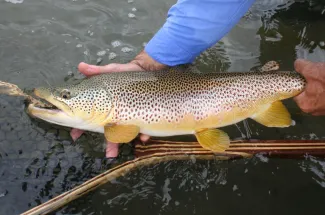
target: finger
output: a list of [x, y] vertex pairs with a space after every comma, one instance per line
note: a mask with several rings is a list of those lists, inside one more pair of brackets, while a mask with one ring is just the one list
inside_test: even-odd
[[294, 63], [295, 70], [303, 75], [307, 72], [308, 72], [308, 69], [305, 69], [309, 67], [313, 64], [313, 62], [303, 59], [297, 59]]
[[318, 111], [311, 113], [313, 116], [324, 116], [325, 115], [325, 111]]
[[70, 135], [74, 142], [75, 141], [84, 133], [84, 131], [76, 128], [72, 128], [70, 132]]
[[100, 74], [100, 68], [102, 67], [98, 66], [89, 65], [83, 62], [81, 62], [80, 64], [79, 62], [78, 68], [79, 72], [80, 72], [85, 75], [88, 76], [94, 74]]
[[122, 64], [115, 64], [115, 63], [102, 66], [90, 65], [83, 62], [81, 62], [78, 66], [78, 70], [82, 73], [87, 76], [97, 75], [99, 74], [113, 72], [132, 71], [142, 71], [142, 68], [136, 64], [132, 63]]
[[144, 143], [148, 141], [150, 138], [150, 136], [149, 135], [141, 134], [140, 136], [140, 140]]
[[118, 156], [118, 152], [119, 146], [118, 148], [118, 143], [115, 143], [109, 142], [107, 140], [106, 145], [106, 158], [114, 158]]
[[308, 108], [307, 109], [308, 103], [308, 98], [306, 98], [306, 94], [307, 93], [303, 92], [302, 93], [293, 98], [293, 99], [301, 110], [304, 112], [305, 112], [309, 111], [307, 110]]
[[310, 113], [310, 114], [315, 112], [315, 109], [317, 101], [314, 97], [308, 97], [308, 95], [304, 92], [299, 95], [295, 97], [294, 96], [294, 101], [296, 102], [298, 106], [302, 111], [306, 113]]

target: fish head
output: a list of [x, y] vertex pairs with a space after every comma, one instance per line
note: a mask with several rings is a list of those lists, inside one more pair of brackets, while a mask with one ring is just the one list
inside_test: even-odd
[[108, 123], [112, 118], [112, 112], [113, 108], [111, 96], [104, 87], [97, 84], [89, 84], [88, 80], [79, 84], [61, 87], [42, 87], [34, 89], [34, 94], [49, 104], [50, 107], [44, 107], [31, 104], [28, 107], [28, 113], [34, 117], [39, 118], [48, 122], [64, 126], [83, 129], [86, 130], [93, 130]]

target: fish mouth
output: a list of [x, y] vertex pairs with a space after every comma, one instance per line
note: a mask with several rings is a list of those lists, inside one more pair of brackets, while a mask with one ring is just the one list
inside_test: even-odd
[[40, 116], [47, 115], [54, 115], [59, 113], [63, 113], [65, 112], [52, 103], [44, 99], [37, 97], [33, 101], [33, 102], [29, 104], [27, 110], [29, 114], [35, 117], [42, 118], [44, 118]]
[[75, 127], [78, 125], [82, 124], [82, 120], [75, 117], [73, 113], [70, 109], [65, 103], [58, 100], [53, 96], [50, 90], [42, 88], [44, 89], [34, 89], [34, 93], [35, 97], [28, 106], [27, 111], [28, 114], [33, 117], [55, 124], [68, 127]]
[[33, 90], [33, 92], [34, 96], [32, 101], [31, 102], [28, 106], [27, 110], [29, 114], [35, 117], [43, 119], [47, 121], [53, 121], [55, 117], [65, 115], [65, 117], [67, 116], [69, 112], [71, 112], [67, 105], [62, 102], [55, 99], [50, 90], [49, 89], [41, 88], [37, 88]]
[[54, 99], [50, 90], [42, 88], [37, 88], [33, 90], [33, 92], [34, 96], [32, 102], [31, 100], [31, 105], [32, 105], [37, 108], [42, 109], [52, 110], [56, 110], [58, 111], [62, 109], [55, 105]]
[[39, 97], [36, 97], [36, 103], [33, 103], [34, 106], [38, 108], [46, 109], [51, 110], [61, 110], [58, 107], [51, 103], [46, 100]]
[[[55, 106], [50, 107], [46, 106], [42, 106], [35, 104], [32, 103], [28, 105], [28, 112], [33, 116], [39, 117], [38, 116], [38, 115], [43, 113], [50, 114], [56, 114], [61, 112], [64, 113], [63, 111]], [[39, 118], [41, 118], [40, 116]]]

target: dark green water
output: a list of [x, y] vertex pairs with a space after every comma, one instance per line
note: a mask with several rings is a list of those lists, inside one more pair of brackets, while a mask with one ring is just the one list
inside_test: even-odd
[[[307, 156], [303, 159], [267, 159], [262, 154], [251, 159], [224, 162], [216, 161], [200, 161], [168, 162], [149, 167], [142, 168], [103, 186], [90, 194], [73, 202], [55, 213], [58, 214], [241, 214], [323, 214], [325, 207], [325, 160]], [[147, 42], [163, 23], [168, 9], [176, 1], [142, 0], [106, 0], [46, 0], [42, 1], [32, 0], [1, 0], [0, 7], [0, 80], [17, 84], [22, 88], [29, 89], [41, 85], [61, 83], [72, 77], [81, 78], [76, 69], [80, 61], [95, 63], [102, 60], [102, 64], [113, 62], [128, 62], [143, 48], [143, 43]], [[131, 147], [124, 145], [117, 163], [107, 164], [104, 158], [103, 136], [89, 133], [73, 144], [68, 134], [69, 129], [56, 126], [30, 118], [25, 112], [23, 99], [0, 95], [0, 214], [19, 214], [64, 192], [119, 163], [131, 158]], [[298, 57], [318, 61], [325, 61], [325, 4], [320, 1], [311, 1], [265, 0], [256, 2], [247, 14], [233, 30], [214, 47], [201, 55], [196, 62], [200, 70], [225, 71], [246, 71], [269, 60], [277, 60], [283, 69], [293, 69], [293, 62]], [[252, 121], [248, 121], [248, 127], [243, 123], [225, 128], [232, 138], [285, 139], [325, 139], [325, 117], [314, 117], [302, 114], [293, 101], [289, 100], [285, 101], [296, 122], [296, 126], [284, 129], [272, 129], [263, 127]]]

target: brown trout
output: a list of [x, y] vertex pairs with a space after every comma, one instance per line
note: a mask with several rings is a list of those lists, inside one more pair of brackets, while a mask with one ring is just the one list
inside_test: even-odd
[[141, 133], [157, 137], [194, 134], [203, 148], [216, 152], [224, 152], [229, 146], [230, 140], [229, 136], [218, 128], [234, 124], [248, 118], [252, 119], [267, 127], [288, 127], [292, 124], [291, 116], [281, 101], [297, 95], [302, 92], [306, 84], [305, 79], [296, 72], [286, 71], [272, 71], [272, 64], [266, 64], [267, 71], [235, 73], [196, 73], [191, 71], [170, 69], [166, 71], [134, 72], [123, 72], [103, 74], [86, 79], [77, 84], [60, 87], [42, 87], [34, 89], [34, 94], [52, 105], [52, 108], [30, 104], [28, 110], [31, 115], [54, 124], [96, 132], [104, 133], [106, 140], [115, 143], [128, 143]]

